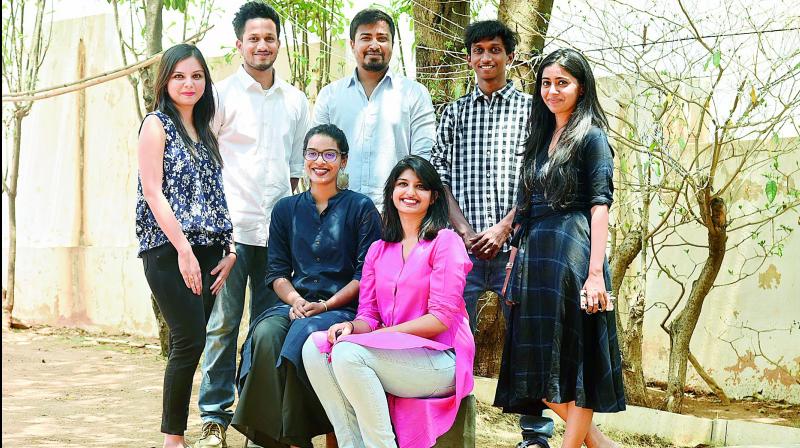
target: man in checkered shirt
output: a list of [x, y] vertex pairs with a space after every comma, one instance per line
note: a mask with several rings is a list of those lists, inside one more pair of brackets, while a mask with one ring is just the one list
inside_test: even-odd
[[[431, 154], [431, 160], [445, 184], [452, 228], [461, 235], [474, 267], [467, 277], [464, 296], [472, 330], [475, 331], [477, 322], [476, 310], [478, 297], [487, 290], [500, 292], [504, 281], [510, 248], [507, 241], [511, 234], [515, 208], [514, 200], [522, 157], [527, 137], [527, 125], [532, 105], [532, 96], [515, 89], [513, 82], [506, 79], [506, 66], [512, 62], [517, 41], [514, 32], [501, 22], [494, 20], [474, 22], [465, 29], [464, 40], [469, 65], [476, 74], [477, 85], [474, 91], [463, 96], [447, 106], [443, 112], [437, 131], [437, 138]], [[522, 416], [523, 440], [517, 447], [547, 447], [547, 439], [552, 432], [552, 420], [539, 416]]]

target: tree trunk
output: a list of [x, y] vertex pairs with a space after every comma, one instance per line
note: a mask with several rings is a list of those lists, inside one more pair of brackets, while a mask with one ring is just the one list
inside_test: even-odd
[[460, 51], [463, 46], [463, 32], [469, 21], [470, 15], [470, 1], [455, 0], [451, 1], [421, 0], [413, 3], [413, 18], [415, 23], [417, 80], [427, 87], [437, 112], [449, 102], [463, 95], [471, 77], [459, 71], [467, 70], [464, 52]]
[[519, 40], [516, 51], [515, 66], [511, 74], [511, 78], [516, 80], [520, 89], [533, 95], [535, 86], [535, 69], [540, 58], [544, 45], [544, 39], [546, 35], [553, 4], [553, 0], [500, 0], [498, 8], [498, 19], [506, 24], [518, 33]]
[[[162, 51], [162, 37], [163, 25], [162, 16], [163, 0], [146, 0], [145, 17], [145, 40], [147, 44], [147, 58]], [[154, 101], [155, 97], [154, 86], [158, 67], [154, 64], [140, 71], [140, 75], [143, 85], [142, 95], [146, 108], [148, 112], [154, 110], [155, 106]]]
[[479, 297], [477, 308], [479, 310], [476, 337], [476, 347], [474, 369], [474, 374], [479, 376], [496, 378], [499, 374], [501, 360], [505, 335], [505, 320], [502, 309], [501, 299], [496, 293], [486, 292]]
[[13, 151], [9, 163], [9, 177], [6, 192], [8, 199], [9, 233], [9, 239], [7, 273], [7, 287], [3, 309], [3, 328], [11, 328], [14, 319], [13, 314], [15, 299], [15, 272], [17, 248], [16, 205], [20, 153], [21, 149], [22, 121], [30, 110], [30, 106], [14, 108]]
[[[163, 20], [162, 22], [163, 6], [163, 0], [146, 0], [145, 15], [145, 39], [147, 46], [147, 58], [163, 50], [162, 42]], [[139, 71], [143, 86], [142, 96], [148, 112], [154, 110], [155, 90], [154, 86], [157, 73], [157, 65], [155, 64]], [[161, 313], [154, 296], [151, 293], [151, 305], [157, 322], [162, 356], [168, 357], [170, 349], [170, 336], [168, 327]]]
[[[620, 336], [626, 401], [632, 405], [648, 406], [646, 385], [643, 372], [642, 353], [644, 308], [645, 304], [645, 291], [639, 291], [635, 299], [628, 306], [628, 325], [622, 326], [621, 312], [616, 312], [616, 322]], [[611, 261], [612, 289], [613, 295], [619, 299], [622, 282], [630, 265], [640, 253], [642, 246], [642, 232], [638, 230], [632, 230], [626, 234], [622, 242], [617, 248]]]
[[710, 186], [698, 192], [698, 202], [701, 213], [703, 224], [707, 228], [708, 248], [708, 256], [698, 278], [694, 281], [686, 304], [669, 326], [670, 334], [670, 349], [667, 393], [662, 407], [671, 412], [681, 412], [682, 402], [686, 379], [687, 362], [689, 355], [689, 348], [691, 339], [701, 312], [704, 301], [713, 285], [725, 256], [727, 237], [726, 206], [722, 198], [712, 196]]

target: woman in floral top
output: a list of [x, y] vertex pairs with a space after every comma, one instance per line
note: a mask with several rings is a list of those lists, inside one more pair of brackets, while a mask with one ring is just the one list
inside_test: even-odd
[[145, 117], [140, 130], [138, 150], [139, 160], [139, 181], [136, 214], [136, 231], [139, 242], [139, 255], [143, 260], [145, 276], [169, 328], [171, 348], [165, 374], [161, 431], [166, 435], [162, 446], [171, 448], [188, 446], [184, 439], [193, 377], [205, 344], [205, 328], [216, 295], [222, 287], [236, 259], [232, 246], [232, 227], [223, 190], [221, 171], [222, 163], [216, 139], [208, 126], [215, 110], [210, 74], [206, 63], [198, 48], [181, 43], [167, 50], [162, 57], [155, 89], [155, 111]]

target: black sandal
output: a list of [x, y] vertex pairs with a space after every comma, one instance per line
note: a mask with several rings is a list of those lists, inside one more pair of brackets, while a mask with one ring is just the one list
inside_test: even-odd
[[535, 448], [550, 448], [546, 437], [540, 436], [533, 436], [527, 439], [520, 442], [516, 445], [516, 448], [526, 448], [530, 447]]

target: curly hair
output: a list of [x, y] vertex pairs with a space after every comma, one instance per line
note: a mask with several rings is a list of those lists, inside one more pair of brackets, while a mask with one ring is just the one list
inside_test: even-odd
[[281, 24], [279, 15], [272, 7], [260, 1], [251, 1], [241, 6], [235, 15], [232, 22], [237, 39], [242, 40], [246, 22], [251, 19], [262, 18], [271, 20], [275, 23], [277, 36], [280, 36], [280, 30]]

